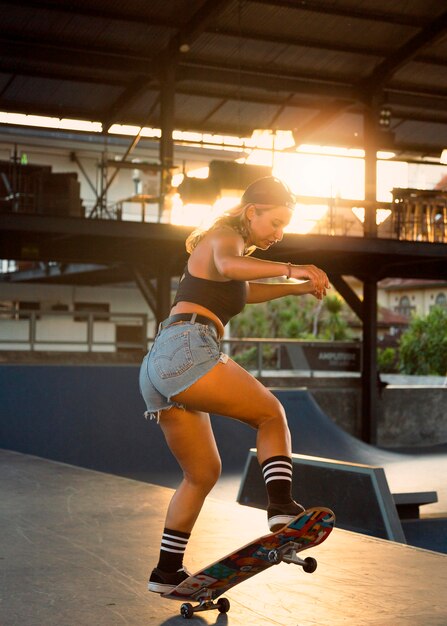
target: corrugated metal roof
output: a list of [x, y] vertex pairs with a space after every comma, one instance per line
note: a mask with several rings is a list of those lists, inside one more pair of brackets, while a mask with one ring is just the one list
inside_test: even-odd
[[364, 105], [387, 106], [391, 112], [391, 132], [386, 138], [400, 151], [419, 151], [435, 154], [447, 144], [447, 6], [445, 2], [421, 0], [308, 0], [297, 2], [290, 0], [119, 0], [49, 0], [45, 2], [0, 0], [0, 110], [75, 117], [112, 123], [147, 124], [148, 116], [156, 123], [160, 110], [159, 102], [169, 63], [176, 66], [175, 127], [191, 130], [248, 134], [257, 127], [292, 127], [313, 140], [363, 143], [361, 116]]

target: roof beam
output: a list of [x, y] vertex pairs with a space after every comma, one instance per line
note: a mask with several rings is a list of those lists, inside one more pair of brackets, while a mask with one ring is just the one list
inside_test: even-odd
[[[406, 14], [388, 11], [379, 11], [349, 7], [345, 8], [335, 5], [331, 2], [318, 0], [309, 0], [299, 3], [294, 0], [249, 0], [253, 4], [265, 4], [288, 9], [354, 18], [362, 20], [388, 23], [419, 28], [429, 23], [432, 19], [424, 16]], [[117, 21], [141, 23], [178, 29], [182, 26], [181, 22], [173, 17], [165, 18], [151, 14], [146, 15], [140, 11], [132, 11], [131, 5], [124, 10], [108, 5], [107, 10], [97, 8], [94, 3], [73, 6], [73, 2], [65, 2], [61, 0], [20, 0], [20, 7], [31, 8], [37, 10], [55, 11], [84, 16]], [[0, 0], [0, 5], [9, 5], [18, 6], [17, 0]]]
[[[233, 37], [276, 43], [283, 45], [290, 45], [346, 53], [358, 54], [367, 56], [386, 57], [391, 53], [389, 47], [330, 41], [315, 38], [280, 36], [249, 28], [237, 29], [227, 26], [219, 26], [217, 33], [215, 26], [212, 22], [202, 30], [215, 35]], [[78, 6], [74, 9], [71, 4], [67, 5], [60, 2], [42, 2], [38, 0], [22, 0], [19, 7], [61, 12], [83, 16], [118, 21], [143, 24], [180, 30], [183, 24], [174, 17], [166, 18], [154, 15], [143, 15], [139, 12], [134, 14], [127, 10], [123, 12], [114, 8], [104, 10], [98, 9], [93, 6]], [[416, 55], [417, 60], [431, 64], [447, 65], [447, 61], [438, 57]], [[411, 25], [419, 28], [425, 21], [428, 25], [429, 21], [410, 18]], [[17, 0], [0, 0], [0, 6], [6, 4], [17, 6]], [[318, 10], [298, 5], [291, 7], [303, 10]], [[111, 53], [122, 54], [121, 50], [116, 50]], [[404, 16], [403, 20], [407, 24], [408, 18]], [[56, 42], [52, 37], [52, 46]], [[26, 38], [29, 42], [30, 38], [28, 34]], [[341, 14], [338, 10], [336, 14]]]
[[348, 82], [329, 76], [317, 78], [304, 75], [297, 75], [278, 66], [268, 69], [264, 66], [254, 65], [244, 65], [227, 63], [223, 64], [215, 63], [203, 59], [193, 59], [189, 57], [180, 63], [178, 74], [179, 79], [214, 83], [219, 84], [228, 84], [234, 86], [240, 84], [261, 90], [274, 91], [282, 93], [299, 93], [337, 97], [356, 100], [356, 93]]
[[329, 15], [354, 18], [361, 20], [382, 22], [418, 28], [430, 22], [432, 17], [428, 18], [423, 16], [387, 11], [382, 11], [372, 10], [362, 7], [357, 9], [352, 6], [344, 7], [329, 1], [315, 0], [305, 0], [305, 2], [296, 2], [296, 0], [252, 0], [252, 2], [301, 11], [314, 12]]
[[4, 65], [10, 56], [19, 58], [21, 64], [39, 61], [49, 63], [53, 66], [62, 65], [70, 67], [79, 67], [103, 69], [111, 72], [127, 74], [131, 71], [135, 74], [144, 73], [148, 76], [152, 76], [155, 71], [152, 57], [146, 57], [141, 54], [135, 54], [117, 49], [94, 48], [90, 46], [81, 46], [75, 43], [67, 43], [66, 39], [58, 40], [52, 36], [52, 40], [33, 37], [18, 32], [4, 31], [0, 35], [0, 54]]
[[[320, 109], [320, 118], [324, 123], [324, 117], [328, 115], [326, 123], [330, 121], [329, 117], [334, 117], [336, 112], [332, 115], [330, 107], [325, 107], [325, 98], [317, 99], [296, 96], [284, 98], [274, 93], [254, 94], [246, 93], [236, 94], [211, 84], [206, 91], [201, 87], [184, 86], [180, 85], [177, 90], [178, 94], [229, 101], [236, 99], [242, 102], [257, 102], [281, 107], [281, 111], [287, 108], [292, 109]], [[441, 98], [400, 94], [393, 92], [387, 92], [387, 102], [393, 107], [393, 117], [406, 121], [412, 120], [442, 124], [447, 124], [447, 118], [443, 114], [447, 109], [447, 93]], [[30, 114], [56, 116], [67, 115], [81, 119], [90, 120], [91, 116], [87, 110], [71, 109], [69, 113], [61, 111], [60, 107], [55, 105], [50, 107], [30, 103], [25, 106], [21, 103], [16, 103], [11, 99], [7, 99], [6, 94], [2, 98], [2, 108], [6, 111]], [[153, 119], [155, 108], [158, 103], [155, 91], [152, 91], [153, 102], [145, 122], [128, 116], [120, 122], [140, 125], [147, 123], [147, 119], [153, 120], [152, 125], [156, 125], [159, 120]], [[401, 106], [425, 107], [426, 113], [419, 113], [410, 109], [402, 111]], [[358, 105], [351, 103], [350, 112], [361, 114], [362, 109]], [[206, 126], [210, 132], [223, 132], [222, 126]], [[97, 80], [93, 77], [87, 80], [84, 76], [83, 82], [93, 82]], [[303, 137], [304, 128], [299, 129], [299, 140]], [[308, 122], [316, 128], [317, 118]], [[62, 75], [54, 74], [52, 78], [63, 79]], [[194, 129], [198, 128], [198, 122], [194, 122]], [[231, 135], [236, 131], [232, 127]], [[309, 126], [309, 133], [314, 131]]]
[[419, 32], [411, 38], [393, 54], [378, 65], [368, 77], [363, 81], [361, 81], [361, 88], [364, 88], [370, 92], [378, 92], [388, 80], [402, 67], [412, 60], [421, 51], [427, 47], [434, 44], [437, 40], [444, 36], [447, 31], [447, 10], [444, 13], [428, 24]]
[[[154, 58], [154, 64], [157, 66], [162, 79], [163, 70], [167, 63], [177, 63], [178, 57], [182, 46], [190, 46], [193, 41], [203, 32], [211, 20], [219, 14], [231, 0], [205, 0], [201, 7], [192, 15], [187, 23], [171, 39], [165, 50]], [[122, 110], [130, 105], [144, 93], [148, 85], [147, 80], [139, 76], [121, 95], [111, 106], [104, 116], [104, 126], [109, 127], [119, 116]]]
[[297, 145], [304, 143], [317, 131], [332, 121], [352, 105], [352, 102], [343, 100], [335, 102], [330, 106], [322, 109], [313, 117], [307, 122], [296, 130], [294, 134], [295, 141]]
[[72, 1], [66, 2], [62, 0], [20, 0], [19, 5], [17, 0], [0, 0], [0, 5], [11, 5], [15, 7], [26, 8], [37, 10], [53, 11], [60, 13], [67, 13], [71, 15], [78, 15], [90, 18], [95, 18], [134, 23], [173, 28], [181, 27], [180, 23], [176, 24], [172, 18], [164, 18], [159, 16], [142, 14], [141, 10], [132, 12], [132, 7], [127, 4], [125, 10], [121, 10], [111, 6], [109, 2], [107, 10], [96, 7], [96, 3], [92, 3], [81, 5], [78, 2], [75, 7]]
[[447, 108], [447, 90], [440, 90], [436, 92], [430, 91], [424, 91], [407, 84], [393, 82], [392, 86], [386, 86], [385, 89], [387, 103], [391, 105], [405, 106], [418, 109], [422, 109], [427, 113], [428, 110], [439, 111], [445, 112]]
[[[212, 30], [213, 35], [238, 38], [269, 43], [276, 43], [280, 45], [302, 47], [304, 48], [360, 55], [371, 57], [386, 58], [393, 54], [394, 50], [390, 47], [352, 43], [337, 41], [329, 41], [322, 39], [305, 37], [301, 36], [295, 37], [273, 34], [263, 31], [259, 31], [245, 27], [240, 30], [227, 26], [219, 26], [218, 31]], [[443, 66], [447, 66], [447, 60], [432, 55], [416, 54], [414, 58], [419, 62]]]
[[361, 44], [341, 42], [300, 36], [278, 35], [267, 32], [244, 27], [240, 30], [230, 26], [219, 26], [217, 31], [211, 32], [215, 36], [219, 36], [239, 38], [255, 41], [265, 42], [288, 46], [294, 46], [322, 50], [363, 55], [367, 56], [386, 57], [390, 52], [390, 48], [382, 46], [369, 46]]
[[202, 5], [191, 17], [186, 25], [179, 29], [178, 33], [171, 38], [166, 50], [166, 54], [179, 53], [181, 46], [190, 46], [207, 28], [212, 21], [224, 10], [231, 0], [205, 0]]
[[9, 74], [22, 77], [44, 78], [45, 79], [59, 81], [71, 81], [81, 83], [91, 83], [98, 84], [99, 79], [102, 85], [124, 87], [129, 82], [123, 78], [118, 78], [103, 72], [99, 74], [97, 69], [91, 67], [79, 70], [75, 67], [69, 71], [60, 69], [55, 67], [48, 67], [44, 70], [40, 68], [31, 66], [25, 66], [20, 62], [15, 61], [11, 62], [0, 57], [0, 73]]
[[[208, 84], [205, 91], [203, 86], [188, 85], [180, 83], [177, 88], [176, 92], [183, 95], [217, 99], [234, 100], [251, 103], [253, 102], [281, 107], [281, 111], [287, 108], [306, 109], [314, 110], [318, 109], [322, 110], [330, 106], [330, 101], [322, 96], [318, 99], [309, 96], [292, 93], [285, 98], [279, 96], [274, 92], [241, 92], [236, 94], [225, 85]], [[436, 123], [443, 123], [446, 118], [442, 115], [447, 109], [447, 92], [434, 95], [402, 93], [386, 89], [388, 104], [393, 105], [393, 116], [408, 120], [412, 119]], [[351, 103], [350, 112], [362, 114], [363, 110], [362, 106]], [[424, 109], [424, 113], [411, 110], [411, 106], [417, 109]], [[272, 125], [277, 117], [277, 112], [271, 121]], [[408, 111], [397, 108], [408, 106]]]

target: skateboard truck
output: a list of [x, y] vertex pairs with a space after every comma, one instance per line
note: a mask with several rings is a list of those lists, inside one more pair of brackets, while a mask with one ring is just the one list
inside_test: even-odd
[[180, 613], [184, 619], [192, 618], [194, 613], [199, 612], [217, 609], [221, 613], [227, 613], [230, 608], [230, 601], [226, 598], [220, 598], [214, 603], [211, 592], [212, 591], [207, 591], [206, 595], [199, 600], [199, 604], [195, 606], [189, 603], [183, 603], [180, 608]]
[[189, 619], [199, 612], [215, 610], [225, 614], [230, 610], [230, 602], [222, 595], [234, 586], [271, 567], [282, 562], [300, 565], [305, 573], [313, 573], [317, 566], [317, 561], [310, 557], [303, 559], [298, 554], [304, 550], [319, 545], [326, 539], [333, 529], [335, 517], [332, 511], [324, 507], [313, 507], [294, 518], [289, 524], [278, 531], [254, 540], [202, 569], [184, 580], [168, 593], [162, 595], [163, 597], [183, 601], [179, 612], [184, 619]]
[[270, 550], [268, 554], [268, 559], [270, 563], [277, 564], [283, 562], [288, 564], [293, 563], [301, 566], [306, 573], [313, 573], [317, 567], [317, 563], [316, 559], [309, 557], [302, 559], [297, 555], [297, 551], [301, 546], [293, 542], [289, 542], [279, 548]]
[[[297, 555], [297, 550], [300, 549], [300, 545], [294, 542], [290, 542], [279, 548], [270, 550], [268, 554], [268, 561], [272, 564], [278, 564], [282, 562], [290, 564], [293, 563], [301, 566], [306, 573], [313, 573], [317, 567], [317, 563], [316, 559], [309, 557], [302, 559]], [[180, 612], [183, 618], [188, 619], [193, 617], [194, 613], [199, 612], [217, 609], [221, 613], [227, 613], [230, 608], [230, 603], [228, 599], [223, 597], [214, 602], [212, 596], [212, 592], [208, 589], [205, 595], [199, 599], [199, 604], [195, 606], [189, 603], [184, 603], [181, 605]]]

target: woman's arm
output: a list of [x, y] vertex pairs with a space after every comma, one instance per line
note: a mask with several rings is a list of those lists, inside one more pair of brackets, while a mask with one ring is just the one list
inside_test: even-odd
[[[258, 259], [253, 257], [242, 256], [243, 252], [243, 241], [241, 237], [229, 229], [217, 231], [213, 233], [211, 242], [215, 267], [221, 276], [234, 280], [243, 280], [247, 281], [265, 278], [272, 278], [284, 276], [296, 279], [307, 279], [312, 281], [314, 289], [308, 293], [315, 291], [325, 296], [325, 290], [330, 287], [326, 273], [313, 265], [298, 265]], [[298, 286], [293, 289], [299, 291]]]
[[275, 278], [287, 275], [288, 269], [287, 263], [282, 263], [258, 259], [254, 257], [244, 256], [244, 243], [242, 237], [236, 233], [231, 229], [221, 230], [213, 232], [211, 240], [212, 250], [215, 267], [220, 275], [231, 280], [253, 280], [265, 278]]
[[265, 283], [249, 282], [247, 286], [247, 303], [251, 304], [264, 302], [290, 295], [296, 296], [301, 295], [310, 294], [314, 295], [317, 299], [321, 299], [326, 294], [326, 290], [320, 295], [315, 289], [313, 282], [309, 281], [299, 283], [292, 281], [287, 281], [283, 283]]

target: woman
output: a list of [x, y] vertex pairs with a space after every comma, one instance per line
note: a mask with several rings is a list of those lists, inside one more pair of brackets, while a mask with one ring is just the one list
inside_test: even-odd
[[[258, 303], [289, 295], [312, 294], [321, 300], [329, 286], [326, 274], [314, 266], [301, 266], [252, 258], [248, 255], [257, 248], [265, 250], [282, 239], [284, 229], [291, 219], [295, 201], [289, 189], [274, 176], [256, 180], [243, 194], [240, 205], [215, 221], [207, 231], [194, 231], [187, 240], [186, 246], [190, 256], [180, 283], [169, 317], [161, 323], [153, 347], [142, 363], [139, 386], [148, 408], [146, 415], [158, 420], [170, 449], [183, 470], [183, 480], [174, 495], [168, 508], [158, 564], [151, 574], [148, 585], [150, 592], [167, 593], [189, 575], [183, 567], [183, 555], [191, 532], [206, 497], [220, 475], [221, 463], [210, 423], [209, 412], [239, 420], [257, 429], [257, 456], [262, 469], [268, 495], [268, 527], [274, 532], [304, 510], [302, 506], [293, 501], [291, 493], [292, 471], [290, 435], [284, 410], [277, 398], [251, 375], [219, 350], [225, 324], [248, 303]], [[303, 283], [287, 282], [276, 284], [250, 281], [282, 277], [308, 280]]]

